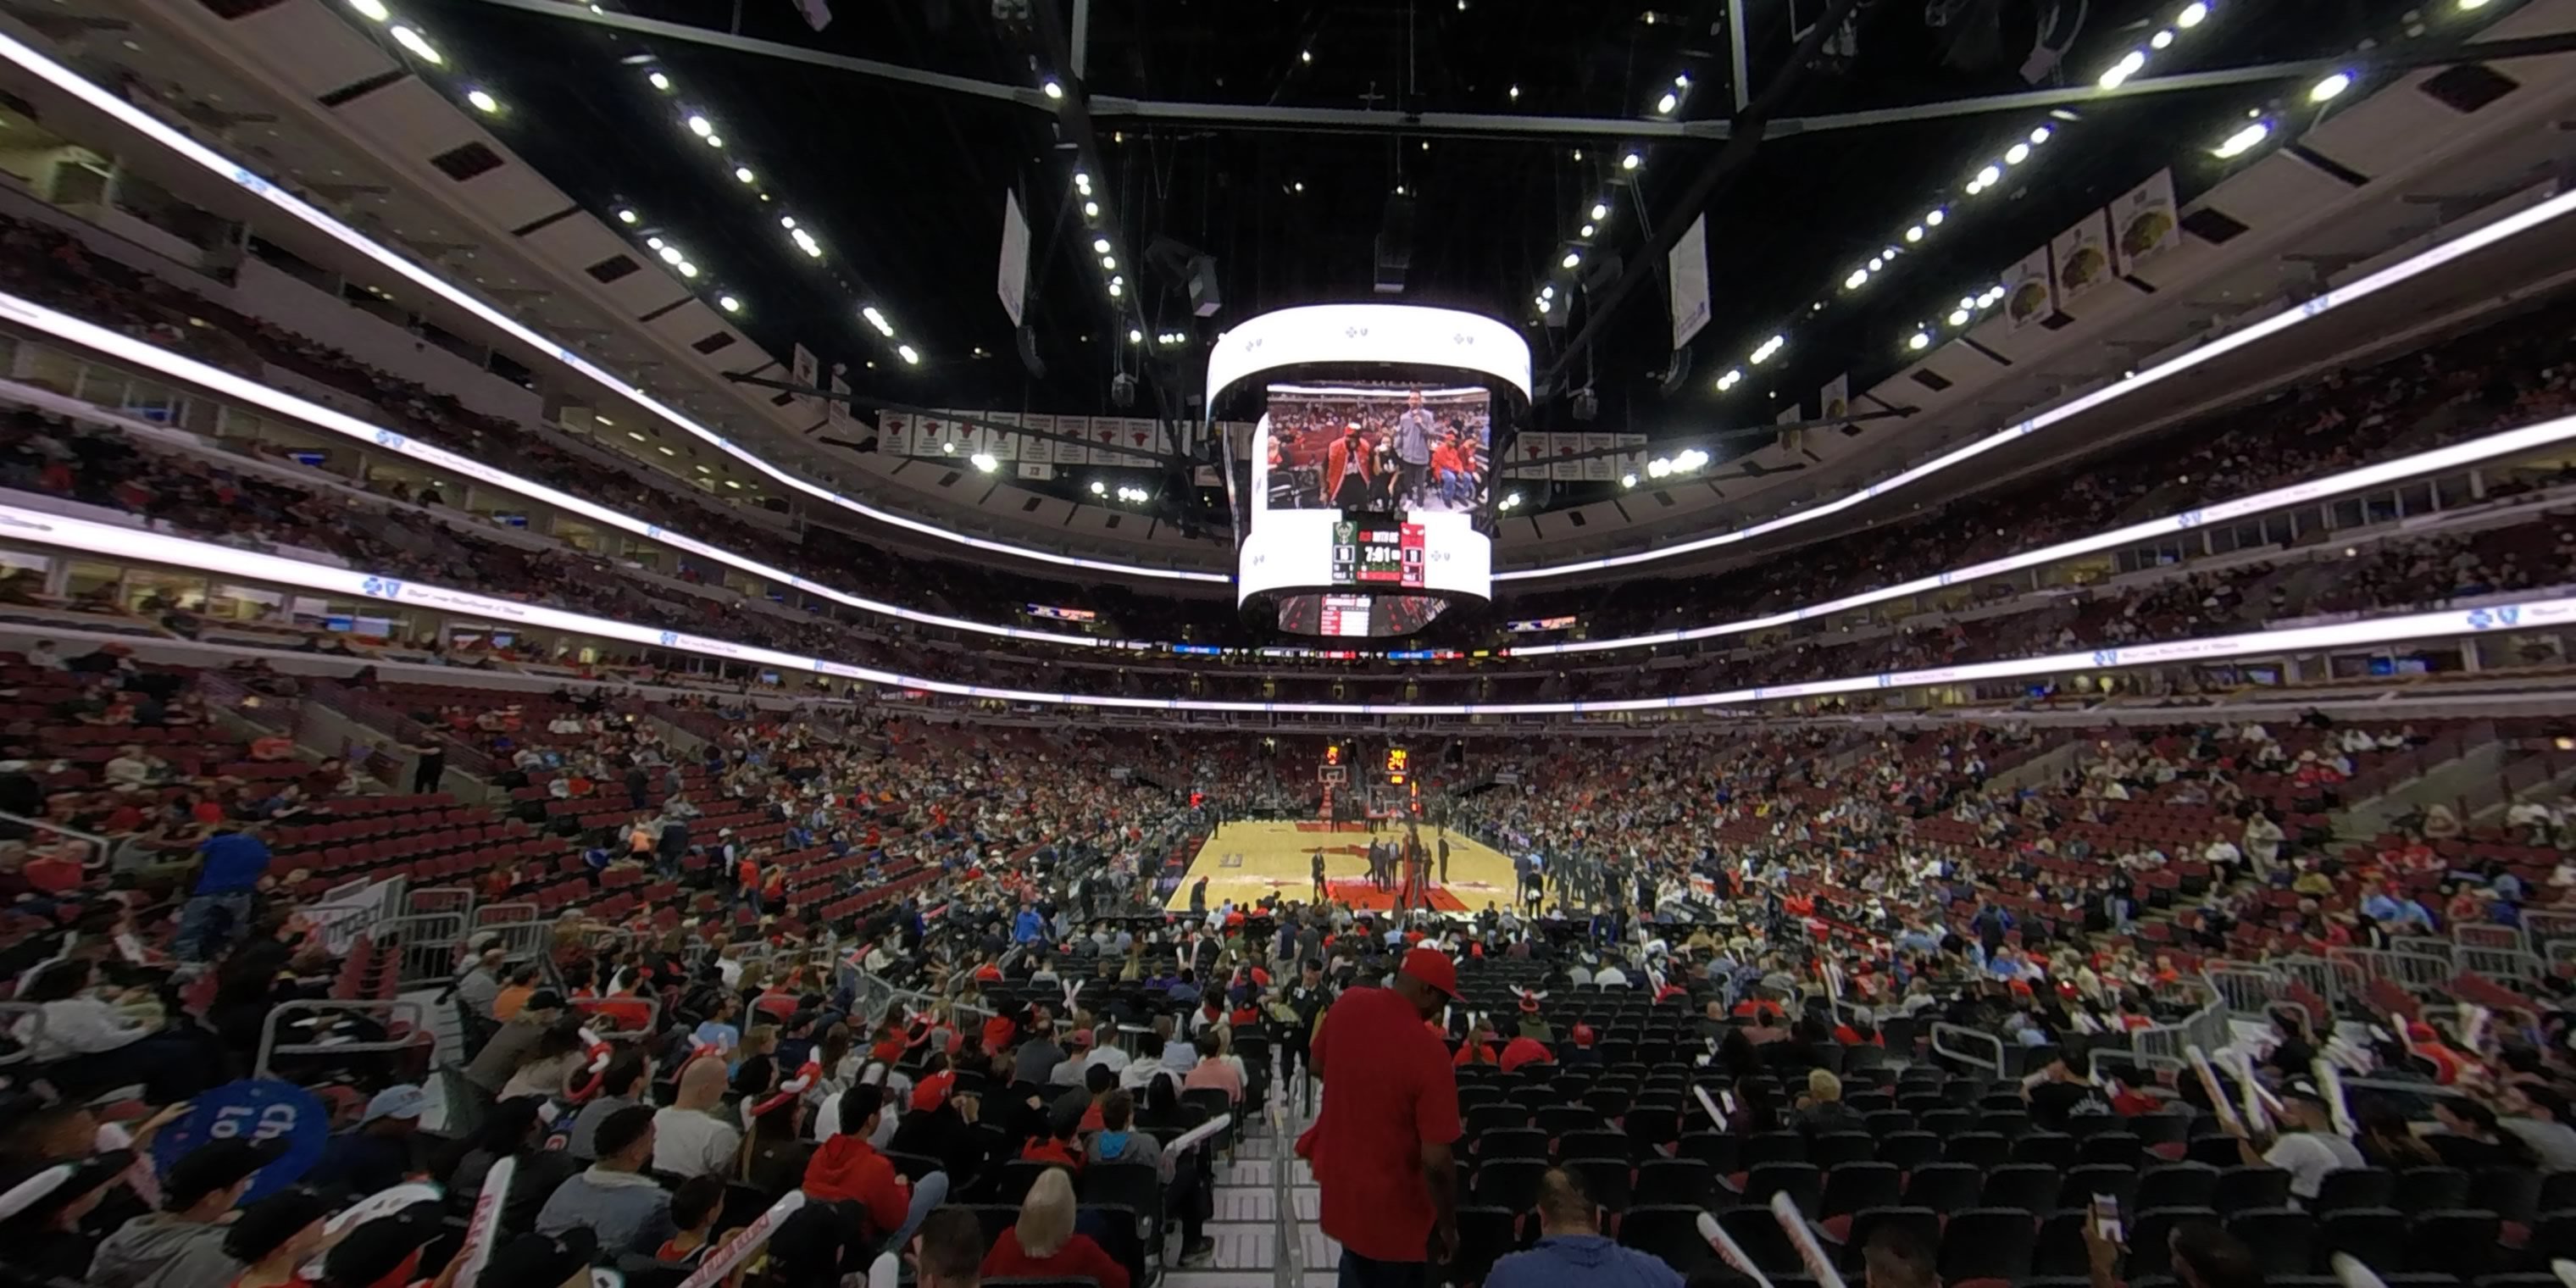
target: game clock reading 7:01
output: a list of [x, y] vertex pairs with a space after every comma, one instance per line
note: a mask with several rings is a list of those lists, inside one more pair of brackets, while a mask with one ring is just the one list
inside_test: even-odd
[[1343, 520], [1335, 523], [1331, 581], [1336, 585], [1390, 585], [1418, 589], [1424, 585], [1424, 541], [1422, 525], [1385, 520]]

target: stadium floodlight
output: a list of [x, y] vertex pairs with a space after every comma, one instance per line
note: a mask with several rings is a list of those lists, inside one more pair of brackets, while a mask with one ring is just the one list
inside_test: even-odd
[[1624, 473], [1621, 480], [1623, 488], [1632, 489], [1638, 485], [1638, 476], [1634, 473]]
[[2343, 72], [2335, 72], [2318, 81], [2310, 90], [2308, 96], [2312, 103], [2324, 103], [2344, 93], [2352, 85], [2352, 76]]
[[477, 110], [487, 115], [496, 114], [500, 111], [500, 103], [491, 93], [479, 88], [468, 90], [465, 97], [468, 103]]
[[1621, 168], [1625, 171], [1636, 171], [1642, 164], [1642, 154], [1631, 150], [1622, 157]]
[[1112, 298], [1120, 298], [1123, 294], [1123, 286], [1120, 281], [1114, 280], [1107, 285], [1107, 293]]
[[1562, 267], [1568, 269], [1576, 268], [1580, 262], [1580, 252], [1569, 251], [1560, 262]]
[[1594, 236], [1598, 226], [1587, 222], [1580, 227], [1578, 236], [1588, 239]]
[[383, 23], [390, 19], [390, 11], [381, 0], [350, 0], [351, 7], [364, 17], [376, 22]]
[[620, 223], [631, 226], [639, 223], [640, 217], [633, 209], [622, 209], [617, 212], [616, 217]]
[[1095, 219], [1099, 217], [1100, 207], [1096, 201], [1085, 201], [1083, 211], [1086, 218]]
[[749, 184], [755, 182], [755, 172], [746, 166], [738, 166], [734, 171], [734, 175], [740, 183]]
[[780, 226], [784, 229], [792, 231], [797, 228], [797, 221], [791, 216], [786, 216], [782, 215], [780, 218]]
[[2213, 149], [2213, 154], [2222, 159], [2231, 159], [2244, 154], [2260, 144], [2268, 135], [2270, 128], [2268, 121], [2256, 120], [2235, 132]]
[[1679, 100], [1677, 94], [1667, 91], [1660, 98], [1657, 103], [1656, 110], [1658, 114], [1669, 115], [1676, 109]]
[[1951, 311], [1946, 320], [1951, 327], [1965, 326], [1972, 318], [1972, 313], [1965, 307]]
[[710, 134], [704, 138], [709, 147], [721, 149], [725, 146], [721, 135]]
[[658, 248], [659, 257], [669, 264], [677, 266], [684, 258], [682, 252], [675, 246], [666, 243]]
[[676, 270], [684, 279], [693, 279], [697, 277], [699, 271], [694, 264], [685, 260], [683, 260], [674, 266]]
[[2029, 143], [2034, 146], [2043, 145], [2053, 137], [2053, 132], [2050, 127], [2043, 125], [2033, 129], [2028, 137]]
[[1061, 101], [1065, 96], [1065, 91], [1059, 82], [1053, 79], [1049, 79], [1042, 84], [1042, 91], [1048, 99]]
[[1128, 333], [1128, 339], [1131, 344], [1143, 342], [1143, 334], [1141, 329], [1131, 328]]
[[1997, 184], [2002, 176], [2001, 168], [1989, 162], [1976, 175], [1976, 183], [1982, 187], [1991, 187]]
[[[2194, 0], [2177, 13], [2174, 23], [2179, 27], [2188, 29], [2198, 26], [2209, 14], [2209, 5], [2201, 0]], [[2462, 0], [2461, 8], [2475, 8], [2485, 0]]]
[[1928, 227], [1938, 227], [1946, 220], [1946, 211], [1941, 208], [1936, 208], [1927, 212], [1923, 222]]
[[729, 294], [718, 296], [718, 303], [720, 308], [727, 313], [731, 314], [740, 312], [742, 308], [741, 302], [736, 296]]
[[2098, 83], [2103, 89], [2116, 89], [2145, 67], [2147, 60], [2146, 50], [2132, 49], [2122, 56], [2120, 60], [2102, 73]]
[[1095, 253], [1106, 255], [1112, 250], [1110, 241], [1104, 237], [1097, 237], [1092, 244]]
[[669, 93], [673, 87], [673, 82], [664, 72], [656, 70], [649, 73], [647, 81], [658, 91]]
[[907, 365], [920, 365], [921, 357], [918, 351], [912, 346], [908, 344], [902, 344], [898, 346], [897, 352]]
[[436, 48], [416, 30], [406, 25], [395, 25], [388, 30], [397, 43], [418, 57], [434, 66], [444, 65], [444, 58]]
[[2031, 154], [2031, 147], [2026, 143], [2015, 143], [2006, 152], [2004, 158], [2006, 165], [2017, 165], [2028, 159]]
[[1094, 496], [1105, 495], [1107, 490], [1106, 485], [1103, 481], [1096, 479], [1090, 482], [1089, 490]]
[[2161, 51], [2171, 46], [2177, 37], [2172, 29], [2163, 29], [2154, 33], [2149, 42], [2152, 49]]
[[1114, 256], [1104, 254], [1101, 258], [1101, 265], [1104, 270], [1114, 271], [1117, 267], [1117, 262]]
[[663, 249], [666, 243], [661, 237], [655, 235], [646, 237], [646, 244], [649, 248], [658, 252]]
[[1721, 393], [1730, 390], [1742, 381], [1743, 375], [1741, 369], [1730, 369], [1719, 377], [1716, 383], [1716, 387]]
[[1909, 243], [1919, 243], [1925, 235], [1925, 229], [1923, 225], [1917, 224], [1909, 227], [1904, 235], [1904, 239]]
[[994, 472], [998, 466], [998, 459], [988, 452], [977, 452], [970, 457], [970, 463], [980, 472], [989, 473]]
[[1647, 471], [1650, 478], [1661, 479], [1667, 477], [1672, 471], [1672, 463], [1667, 459], [1658, 457], [1648, 463]]
[[1928, 349], [1932, 345], [1933, 338], [1928, 331], [1919, 330], [1908, 339], [1907, 343], [1910, 350], [1918, 352]]
[[1606, 219], [1610, 209], [1606, 202], [1596, 201], [1590, 209], [1590, 218], [1596, 222]]
[[702, 114], [691, 114], [686, 120], [686, 125], [693, 133], [702, 138], [710, 137], [713, 133], [713, 127], [711, 121]]
[[1542, 286], [1539, 294], [1542, 299], [1552, 300], [1557, 293], [1557, 289], [1553, 283], [1547, 283]]
[[1843, 285], [1846, 290], [1857, 290], [1866, 283], [1870, 275], [1869, 270], [1865, 268], [1858, 268], [1845, 278]]
[[863, 318], [884, 337], [891, 338], [895, 335], [890, 323], [876, 306], [870, 305], [862, 308], [861, 313]]

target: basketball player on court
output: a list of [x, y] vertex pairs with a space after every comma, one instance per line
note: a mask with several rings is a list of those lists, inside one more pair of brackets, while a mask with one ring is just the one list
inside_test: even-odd
[[1327, 881], [1327, 867], [1324, 847], [1318, 846], [1312, 856], [1312, 874], [1313, 898], [1319, 904], [1329, 901], [1329, 889]]

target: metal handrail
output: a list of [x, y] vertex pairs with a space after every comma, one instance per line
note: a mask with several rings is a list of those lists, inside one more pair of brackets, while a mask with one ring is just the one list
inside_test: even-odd
[[[2003, 1042], [1999, 1036], [1985, 1031], [1944, 1022], [1935, 1022], [1931, 1029], [1930, 1042], [1933, 1053], [1981, 1068], [1990, 1069], [1994, 1077], [2004, 1077], [2007, 1067]], [[1994, 1048], [1991, 1057], [1944, 1045], [1944, 1039], [1967, 1039]]]
[[[416, 1000], [393, 999], [385, 1000], [295, 1000], [274, 1005], [264, 1020], [252, 1076], [259, 1079], [273, 1076], [273, 1059], [280, 1055], [341, 1054], [407, 1051], [419, 1047], [430, 1037], [425, 1011]], [[326, 1014], [382, 1015], [389, 1028], [396, 1023], [411, 1026], [406, 1036], [382, 1040], [321, 1043], [281, 1043], [282, 1024], [290, 1018]]]

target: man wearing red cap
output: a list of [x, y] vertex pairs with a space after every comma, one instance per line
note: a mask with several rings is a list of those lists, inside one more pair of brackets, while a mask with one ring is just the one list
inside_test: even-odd
[[1298, 1154], [1308, 1159], [1320, 1189], [1322, 1230], [1342, 1245], [1338, 1288], [1428, 1288], [1430, 1258], [1448, 1262], [1457, 1245], [1455, 1174], [1451, 1146], [1461, 1134], [1455, 1074], [1448, 1051], [1426, 1022], [1437, 1016], [1459, 995], [1455, 963], [1436, 948], [1418, 947], [1408, 952], [1390, 988], [1355, 989], [1333, 1004], [1312, 1044], [1312, 1066], [1326, 1088], [1319, 1120], [1298, 1142]]

